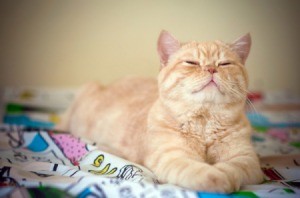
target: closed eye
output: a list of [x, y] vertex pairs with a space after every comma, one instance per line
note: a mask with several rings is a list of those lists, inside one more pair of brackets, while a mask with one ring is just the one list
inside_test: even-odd
[[200, 65], [200, 63], [196, 61], [183, 61], [186, 63], [192, 65]]
[[230, 62], [221, 62], [217, 65], [220, 66], [227, 66], [233, 64]]

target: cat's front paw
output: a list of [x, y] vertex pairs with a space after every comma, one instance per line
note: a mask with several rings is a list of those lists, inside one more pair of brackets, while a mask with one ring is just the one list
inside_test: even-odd
[[205, 170], [201, 170], [197, 173], [195, 173], [195, 179], [190, 179], [194, 181], [192, 184], [192, 188], [199, 191], [215, 192], [226, 193], [232, 192], [235, 190], [233, 185], [231, 184], [229, 179], [227, 175], [219, 170], [211, 166]]

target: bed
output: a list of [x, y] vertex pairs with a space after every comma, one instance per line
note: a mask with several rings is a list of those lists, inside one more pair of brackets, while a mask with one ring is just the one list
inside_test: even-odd
[[160, 184], [152, 173], [144, 167], [100, 150], [95, 143], [75, 137], [68, 133], [51, 129], [51, 126], [41, 125], [37, 122], [13, 123], [14, 120], [6, 118], [6, 124], [0, 124], [0, 196], [25, 197], [137, 197], [201, 197], [205, 198], [214, 197], [284, 197], [300, 197], [300, 126], [293, 124], [276, 125], [269, 122], [257, 124], [257, 120], [263, 120], [258, 116], [253, 116], [250, 112], [249, 117], [253, 125], [253, 134], [252, 138], [253, 144], [261, 160], [261, 167], [265, 175], [265, 180], [262, 184], [242, 186], [241, 190], [230, 194], [221, 194], [193, 191], [168, 184]]

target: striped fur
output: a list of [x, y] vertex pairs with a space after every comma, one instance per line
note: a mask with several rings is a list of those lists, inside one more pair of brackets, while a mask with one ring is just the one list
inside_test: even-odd
[[158, 50], [161, 60], [161, 69], [157, 80], [142, 78], [126, 78], [105, 87], [95, 83], [88, 84], [81, 89], [74, 102], [67, 111], [63, 120], [57, 127], [59, 129], [72, 131], [75, 135], [95, 141], [100, 148], [104, 150], [141, 164], [152, 170], [161, 182], [165, 182], [196, 190], [219, 192], [231, 192], [239, 189], [241, 185], [258, 183], [262, 181], [262, 174], [258, 160], [250, 141], [251, 129], [244, 112], [248, 82], [247, 74], [244, 64], [249, 52], [251, 42], [249, 34], [230, 44], [219, 41], [201, 43], [193, 42], [182, 44], [164, 30], [159, 37]]

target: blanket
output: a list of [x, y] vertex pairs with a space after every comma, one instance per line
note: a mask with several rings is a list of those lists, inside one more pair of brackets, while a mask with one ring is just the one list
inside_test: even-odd
[[242, 186], [241, 190], [230, 194], [220, 194], [194, 191], [168, 184], [160, 184], [152, 173], [144, 167], [98, 149], [94, 143], [75, 137], [71, 134], [48, 129], [31, 128], [11, 125], [0, 125], [0, 197], [9, 195], [13, 197], [129, 197], [172, 197], [193, 198], [200, 197], [204, 198], [217, 197], [273, 197], [300, 197], [300, 128], [287, 128], [255, 129], [252, 140], [261, 160], [261, 167], [265, 175], [265, 180], [262, 184]]

